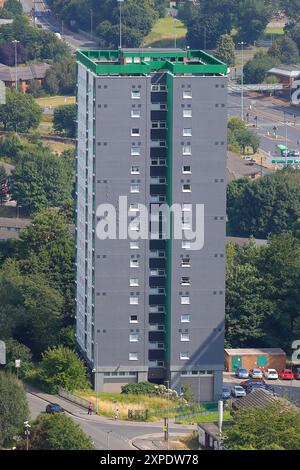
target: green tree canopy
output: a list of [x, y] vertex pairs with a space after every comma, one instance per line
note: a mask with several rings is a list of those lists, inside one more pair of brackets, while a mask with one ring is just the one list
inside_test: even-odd
[[275, 41], [274, 41], [271, 47], [268, 52], [268, 54], [278, 60], [284, 64], [289, 64], [298, 63], [299, 59], [299, 52], [297, 44], [290, 36], [285, 36]]
[[3, 371], [0, 371], [0, 398], [1, 396], [0, 405], [0, 445], [4, 447], [8, 447], [13, 445], [15, 436], [17, 436], [23, 433], [24, 425], [24, 421], [28, 418], [29, 412], [25, 392], [20, 382], [12, 375]]
[[57, 132], [63, 133], [69, 137], [74, 138], [76, 137], [77, 123], [76, 121], [77, 117], [77, 104], [71, 104], [69, 105], [65, 105], [57, 107], [54, 111], [54, 118], [53, 122], [54, 130]]
[[41, 379], [52, 393], [57, 393], [60, 387], [72, 392], [77, 389], [82, 389], [87, 388], [88, 384], [86, 367], [83, 362], [74, 351], [65, 347], [60, 346], [48, 350], [42, 355], [42, 359], [40, 363], [40, 371], [39, 375]]
[[72, 59], [65, 58], [59, 61], [52, 64], [51, 68], [47, 70], [44, 81], [43, 86], [46, 92], [52, 95], [74, 95], [76, 91], [76, 62]]
[[41, 118], [41, 110], [38, 104], [34, 101], [33, 97], [28, 94], [24, 95], [18, 92], [14, 89], [6, 89], [6, 104], [0, 106], [0, 123], [5, 130], [24, 132], [28, 132], [30, 128], [35, 129], [39, 125]]
[[[93, 442], [80, 428], [71, 418], [63, 414], [55, 415], [50, 415], [44, 414], [39, 416], [32, 426], [30, 440], [30, 450], [95, 450]], [[21, 450], [26, 448], [25, 441], [18, 446]]]
[[224, 447], [229, 450], [243, 450], [247, 449], [256, 450], [298, 450], [300, 447], [300, 413], [298, 408], [294, 407], [289, 408], [285, 405], [279, 403], [275, 403], [262, 407], [242, 408], [235, 413], [234, 418], [234, 425], [224, 429]]
[[218, 39], [216, 49], [214, 55], [229, 66], [234, 66], [235, 64], [235, 46], [232, 37], [229, 35], [223, 35]]
[[247, 62], [244, 67], [244, 82], [247, 84], [252, 84], [261, 83], [265, 80], [266, 72], [280, 63], [280, 59], [276, 56], [271, 56], [263, 52], [259, 52], [254, 55], [254, 57]]

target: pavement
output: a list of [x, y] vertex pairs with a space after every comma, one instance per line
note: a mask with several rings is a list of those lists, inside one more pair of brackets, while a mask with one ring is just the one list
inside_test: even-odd
[[[96, 415], [89, 416], [86, 409], [56, 395], [51, 395], [37, 390], [26, 385], [27, 397], [31, 417], [34, 421], [39, 414], [44, 412], [48, 403], [58, 403], [65, 411], [81, 428], [85, 433], [91, 437], [97, 449], [102, 450], [132, 450], [148, 446], [152, 449], [154, 445], [153, 442], [158, 442], [163, 439], [163, 422], [150, 423], [123, 421]], [[178, 425], [174, 423], [174, 420], [170, 420], [169, 430], [171, 435], [186, 435], [195, 430], [195, 426], [189, 425]]]

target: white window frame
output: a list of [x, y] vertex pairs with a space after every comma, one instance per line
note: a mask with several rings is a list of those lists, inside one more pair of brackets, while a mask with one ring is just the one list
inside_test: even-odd
[[140, 186], [137, 182], [136, 184], [131, 184], [130, 187], [130, 193], [135, 194], [140, 192]]
[[180, 336], [180, 341], [183, 342], [189, 342], [190, 340], [190, 334], [188, 333], [181, 333]]
[[141, 116], [141, 111], [142, 110], [133, 108], [132, 110], [131, 108], [131, 118], [135, 119], [139, 119]]
[[[191, 285], [190, 278], [187, 276], [183, 276], [180, 283], [182, 286], [189, 286]], [[188, 277], [189, 281], [185, 282], [184, 283], [183, 278], [185, 278]]]
[[130, 262], [130, 267], [133, 268], [139, 268], [139, 260], [133, 259], [131, 259]]
[[129, 352], [129, 361], [138, 361], [138, 353], [136, 352]]
[[181, 323], [190, 323], [190, 314], [181, 314]]
[[139, 335], [136, 333], [130, 333], [129, 336], [129, 342], [132, 343], [137, 343], [139, 340]]
[[181, 305], [190, 305], [190, 296], [181, 296]]
[[191, 259], [187, 260], [182, 259], [181, 262], [181, 267], [186, 268], [190, 268], [191, 266], [190, 260]]
[[141, 99], [141, 94], [140, 90], [132, 90], [131, 93], [131, 98], [135, 100]]
[[[138, 323], [138, 319], [137, 315], [130, 315], [129, 318], [129, 323], [132, 324], [137, 324]], [[134, 316], [137, 317], [137, 320], [133, 320], [130, 318]]]
[[140, 212], [139, 205], [139, 203], [130, 203], [129, 210], [131, 212]]
[[137, 296], [130, 296], [130, 297], [129, 301], [130, 305], [139, 305], [139, 297]]
[[192, 118], [192, 109], [188, 109], [190, 108], [186, 109], [186, 108], [184, 109], [183, 110], [183, 118]]
[[182, 184], [182, 192], [185, 193], [190, 193], [191, 191], [191, 184], [189, 183], [184, 183], [186, 184]]
[[133, 250], [138, 250], [140, 248], [139, 243], [138, 241], [131, 241], [130, 244], [130, 249]]
[[137, 278], [130, 278], [130, 287], [138, 287], [139, 285], [139, 279]]
[[187, 240], [182, 240], [182, 248], [185, 249], [191, 249], [191, 241]]
[[189, 360], [189, 352], [180, 352], [180, 360]]
[[[183, 165], [182, 168], [182, 174], [192, 174], [191, 167], [190, 165]], [[190, 168], [189, 170], [185, 170], [185, 167], [189, 167]]]
[[192, 155], [192, 149], [191, 145], [183, 145], [182, 150], [182, 155], [184, 156], [188, 156]]
[[[136, 128], [132, 128], [131, 131], [131, 136], [135, 137], [139, 137], [140, 135], [140, 129]], [[137, 133], [135, 132], [133, 131], [137, 131]]]
[[191, 137], [192, 135], [192, 128], [183, 128], [183, 137]]
[[140, 170], [138, 166], [134, 165], [131, 167], [131, 174], [135, 175], [139, 175], [140, 174]]
[[141, 147], [137, 146], [133, 146], [132, 148], [131, 146], [131, 156], [140, 156], [141, 154]]
[[190, 90], [183, 90], [183, 99], [192, 99], [192, 90], [188, 89]]

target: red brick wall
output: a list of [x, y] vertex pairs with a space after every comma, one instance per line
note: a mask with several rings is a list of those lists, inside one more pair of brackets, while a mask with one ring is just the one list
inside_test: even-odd
[[[286, 357], [283, 353], [283, 355], [276, 355], [272, 356], [268, 355], [268, 361], [267, 368], [273, 368], [279, 371], [283, 370], [286, 366]], [[242, 355], [242, 367], [248, 369], [257, 368], [257, 357], [259, 356], [253, 355]], [[232, 356], [228, 356], [225, 352], [225, 367], [227, 371], [232, 371]]]

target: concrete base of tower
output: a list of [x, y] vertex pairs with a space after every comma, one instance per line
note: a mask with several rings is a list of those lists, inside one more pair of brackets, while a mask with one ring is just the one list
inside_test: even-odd
[[194, 367], [193, 369], [179, 369], [170, 371], [171, 381], [171, 388], [176, 390], [180, 394], [184, 385], [189, 385], [195, 401], [198, 402], [216, 402], [222, 397], [223, 373], [223, 365], [213, 369], [209, 367], [198, 369]]
[[123, 386], [129, 383], [134, 383], [143, 382], [148, 380], [148, 370], [128, 371], [108, 371], [101, 371], [94, 373], [94, 391], [101, 392], [120, 393]]

